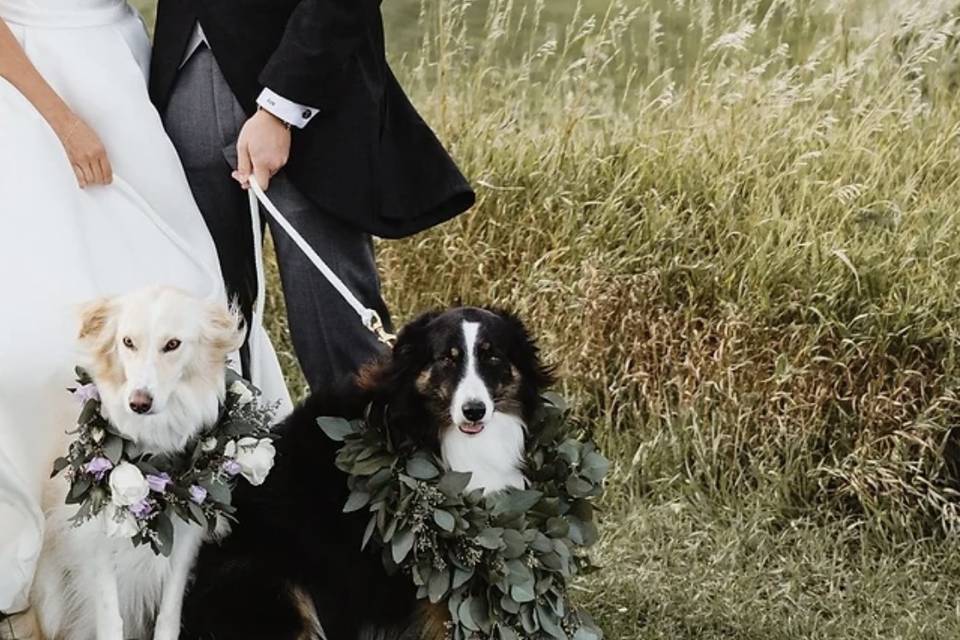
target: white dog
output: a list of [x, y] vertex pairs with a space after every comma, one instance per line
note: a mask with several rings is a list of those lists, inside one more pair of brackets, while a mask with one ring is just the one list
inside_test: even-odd
[[[239, 317], [224, 306], [200, 300], [174, 289], [156, 288], [121, 297], [93, 302], [82, 311], [82, 326], [79, 338], [85, 366], [98, 388], [104, 416], [123, 434], [152, 454], [181, 451], [192, 437], [216, 421], [225, 393], [225, 366], [228, 356], [240, 348], [244, 335]], [[102, 515], [76, 528], [69, 520], [78, 508], [64, 504], [67, 482], [60, 476], [49, 483], [45, 495], [47, 530], [31, 598], [43, 635], [51, 640], [118, 640], [149, 637], [151, 627], [154, 640], [176, 640], [179, 634], [182, 599], [189, 573], [203, 537], [202, 528], [176, 519], [173, 551], [168, 558], [154, 554], [148, 545], [134, 547], [129, 539], [107, 537], [107, 518]]]

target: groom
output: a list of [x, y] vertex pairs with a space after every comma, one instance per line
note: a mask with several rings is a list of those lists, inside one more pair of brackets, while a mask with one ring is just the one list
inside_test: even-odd
[[[159, 0], [150, 91], [182, 160], [195, 197], [214, 238], [227, 286], [249, 319], [256, 290], [253, 236], [244, 187], [253, 175], [282, 212], [363, 303], [388, 318], [381, 294], [370, 234], [390, 238], [406, 237], [453, 217], [472, 206], [475, 194], [439, 142], [411, 105], [386, 63], [380, 0]], [[308, 382], [314, 390], [334, 382], [377, 354], [378, 344], [352, 311], [281, 229], [272, 227], [294, 346]]]

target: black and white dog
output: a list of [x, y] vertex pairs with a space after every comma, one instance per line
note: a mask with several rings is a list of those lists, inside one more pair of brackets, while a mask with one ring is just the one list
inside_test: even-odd
[[441, 454], [450, 468], [474, 474], [469, 489], [482, 487], [488, 492], [525, 485], [522, 466], [526, 426], [539, 404], [541, 394], [552, 382], [551, 371], [542, 364], [536, 344], [518, 318], [501, 311], [473, 308], [462, 308], [426, 314], [406, 326], [390, 356], [368, 369], [346, 389], [315, 395], [280, 427], [277, 463], [265, 485], [255, 488], [240, 485], [235, 496], [238, 521], [230, 537], [218, 545], [209, 544], [202, 550], [186, 601], [182, 638], [282, 640], [325, 638], [329, 640], [444, 638], [445, 609], [420, 606], [411, 580], [405, 575], [386, 575], [378, 549], [360, 550], [368, 513], [342, 514], [347, 494], [346, 476], [334, 466], [337, 446], [315, 423], [318, 416], [360, 417], [366, 411], [381, 415], [390, 429], [409, 435], [422, 446]]

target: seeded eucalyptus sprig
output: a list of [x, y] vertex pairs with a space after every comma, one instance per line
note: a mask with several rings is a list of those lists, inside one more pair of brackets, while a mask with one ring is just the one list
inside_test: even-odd
[[530, 426], [526, 446], [526, 474], [531, 488], [484, 496], [481, 489], [465, 492], [471, 474], [449, 471], [435, 453], [416, 449], [411, 441], [391, 432], [377, 421], [323, 417], [317, 421], [329, 438], [342, 443], [336, 465], [347, 474], [350, 492], [344, 512], [368, 510], [371, 515], [362, 543], [365, 548], [371, 541], [381, 546], [384, 564], [390, 571], [399, 568], [412, 578], [421, 598], [446, 603], [452, 619], [449, 636], [452, 640], [517, 640], [521, 638], [599, 640], [603, 635], [586, 613], [571, 608], [566, 589], [571, 578], [593, 569], [584, 551], [597, 540], [593, 500], [601, 495], [609, 464], [591, 440], [577, 430], [560, 398], [550, 395]]

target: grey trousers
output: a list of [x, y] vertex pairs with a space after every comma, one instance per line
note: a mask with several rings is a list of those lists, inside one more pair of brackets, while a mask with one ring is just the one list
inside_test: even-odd
[[[214, 239], [227, 287], [249, 320], [256, 289], [253, 237], [246, 194], [229, 175], [236, 166], [236, 140], [247, 117], [225, 80], [209, 48], [199, 48], [181, 70], [163, 118], [168, 133], [178, 151], [195, 198]], [[294, 348], [307, 381], [313, 390], [325, 388], [358, 370], [361, 365], [379, 355], [382, 347], [354, 313], [279, 226], [267, 217], [274, 240]], [[365, 305], [378, 311], [387, 324], [390, 320], [383, 300], [370, 236], [323, 213], [291, 183], [282, 171], [272, 180], [268, 195], [302, 235]]]

